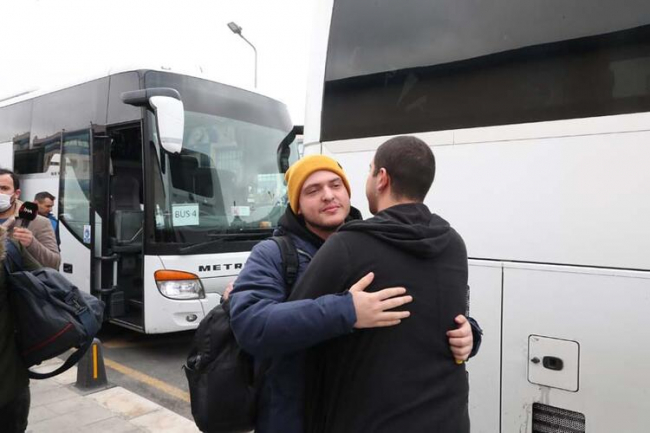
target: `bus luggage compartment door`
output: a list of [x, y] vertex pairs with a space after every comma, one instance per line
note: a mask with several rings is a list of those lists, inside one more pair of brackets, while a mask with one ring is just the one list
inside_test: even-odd
[[499, 431], [499, 426], [501, 367], [500, 359], [501, 351], [501, 340], [500, 336], [501, 324], [502, 276], [502, 264], [497, 262], [470, 260], [469, 265], [469, 284], [470, 288], [469, 315], [477, 320], [484, 331], [483, 340], [478, 354], [467, 363], [470, 387], [469, 406], [472, 433], [494, 433]]
[[546, 265], [504, 264], [502, 351], [502, 432], [534, 432], [549, 428], [563, 433], [562, 424], [570, 423], [577, 431], [602, 432], [623, 431], [631, 433], [645, 432], [650, 424], [650, 413], [647, 409], [647, 391], [650, 387], [650, 378], [647, 374], [647, 366], [650, 362], [650, 349], [645, 342], [650, 321], [650, 272], [642, 272]]

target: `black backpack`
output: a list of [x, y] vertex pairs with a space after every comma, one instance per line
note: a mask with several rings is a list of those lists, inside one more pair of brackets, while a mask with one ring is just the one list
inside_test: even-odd
[[17, 330], [17, 343], [20, 354], [27, 368], [64, 353], [72, 348], [79, 348], [67, 358], [63, 365], [51, 372], [45, 373], [28, 372], [30, 379], [45, 379], [59, 374], [74, 366], [92, 344], [94, 338], [101, 326], [104, 307], [104, 303], [90, 294], [82, 292], [57, 271], [49, 268], [42, 268], [32, 271], [24, 271], [21, 254], [16, 246], [10, 241], [6, 241], [7, 257], [4, 264], [9, 289], [9, 301], [12, 308]]
[[[226, 433], [249, 432], [255, 428], [256, 405], [264, 374], [269, 366], [264, 364], [255, 374], [253, 358], [242, 350], [238, 345], [230, 325], [229, 303], [226, 301], [208, 313], [198, 326], [187, 361], [183, 367], [189, 384], [192, 414], [199, 429], [206, 433]], [[281, 251], [285, 282], [290, 291], [295, 282], [298, 271], [298, 256], [296, 248], [289, 236], [277, 236], [272, 238], [278, 245]]]

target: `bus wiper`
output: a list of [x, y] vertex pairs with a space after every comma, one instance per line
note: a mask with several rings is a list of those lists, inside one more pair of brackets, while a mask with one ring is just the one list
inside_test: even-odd
[[180, 249], [181, 254], [197, 250], [207, 246], [218, 244], [224, 242], [242, 240], [262, 240], [270, 236], [268, 229], [264, 229], [263, 233], [258, 231], [252, 232], [222, 233], [216, 233], [208, 234], [208, 237], [218, 237], [218, 238], [186, 246]]
[[224, 239], [217, 239], [215, 240], [211, 240], [202, 242], [195, 244], [190, 245], [183, 247], [178, 250], [182, 253], [185, 253], [196, 250], [209, 245], [216, 244], [220, 243], [224, 241]]
[[273, 230], [272, 228], [243, 228], [234, 230], [233, 229], [225, 230], [215, 230], [211, 231], [206, 235], [209, 237], [229, 237], [233, 236], [236, 237], [252, 235], [254, 237], [261, 235], [259, 234], [268, 235], [272, 234]]

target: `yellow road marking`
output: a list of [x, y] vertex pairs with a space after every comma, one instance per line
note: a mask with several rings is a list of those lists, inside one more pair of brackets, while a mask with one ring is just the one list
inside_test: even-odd
[[149, 346], [154, 346], [162, 344], [157, 341], [149, 341], [151, 342], [143, 341], [136, 341], [118, 340], [109, 341], [103, 342], [103, 346], [110, 349], [116, 349], [136, 347]]
[[190, 397], [189, 393], [182, 390], [153, 377], [109, 359], [104, 358], [105, 365], [110, 368], [145, 384], [153, 387], [171, 396], [186, 402], [190, 404]]
[[110, 341], [103, 341], [102, 343], [105, 348], [123, 348], [132, 346], [133, 344], [130, 343], [125, 341], [114, 341], [116, 342]]
[[[171, 343], [176, 343], [176, 340], [167, 340], [163, 342], [157, 339], [152, 339], [132, 340], [122, 339], [116, 338], [118, 339], [114, 339], [102, 342], [103, 346], [110, 349], [118, 349], [135, 347], [158, 346]], [[179, 339], [178, 341], [187, 341]]]

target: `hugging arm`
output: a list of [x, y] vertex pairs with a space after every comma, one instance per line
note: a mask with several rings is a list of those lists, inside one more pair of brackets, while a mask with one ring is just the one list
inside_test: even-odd
[[[340, 293], [348, 290], [352, 294], [358, 320], [355, 323], [355, 328], [390, 326], [398, 325], [401, 321], [409, 316], [409, 311], [388, 311], [412, 301], [412, 297], [405, 294], [406, 288], [391, 288], [371, 293], [365, 293], [360, 287], [365, 288], [372, 280], [368, 274], [357, 282], [351, 281], [350, 257], [345, 245], [336, 234], [330, 238], [318, 253], [292, 293], [290, 299], [313, 299], [328, 293]], [[449, 345], [455, 359], [463, 361], [476, 354], [480, 341], [481, 331], [474, 319], [466, 318], [462, 315], [457, 318], [458, 329], [448, 332]], [[366, 312], [374, 313], [373, 322], [364, 321], [364, 312], [359, 308], [367, 308]], [[368, 306], [372, 301], [373, 307]]]
[[350, 332], [356, 320], [353, 302], [350, 294], [331, 295], [294, 302], [285, 302], [289, 291], [284, 279], [281, 256], [277, 244], [272, 241], [263, 241], [254, 248], [244, 268], [237, 279], [230, 297], [231, 326], [240, 346], [255, 357], [268, 357], [302, 350], [328, 339]]

